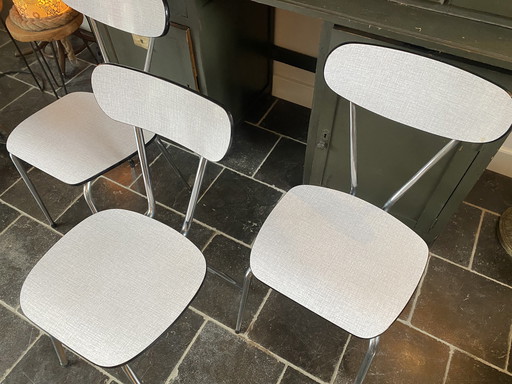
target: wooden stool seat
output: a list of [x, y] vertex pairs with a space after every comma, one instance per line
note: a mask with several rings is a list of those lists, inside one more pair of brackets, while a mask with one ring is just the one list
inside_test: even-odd
[[44, 41], [48, 42], [61, 40], [71, 35], [79, 28], [83, 21], [83, 14], [78, 14], [75, 18], [65, 25], [52, 29], [40, 31], [31, 31], [25, 30], [14, 24], [9, 16], [6, 18], [6, 25], [14, 39], [21, 42], [27, 42]]

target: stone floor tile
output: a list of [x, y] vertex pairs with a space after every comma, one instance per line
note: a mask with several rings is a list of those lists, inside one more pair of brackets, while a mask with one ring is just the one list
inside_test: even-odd
[[277, 99], [273, 96], [266, 94], [260, 100], [255, 103], [245, 116], [245, 120], [252, 123], [256, 124], [260, 122], [260, 121], [265, 115]]
[[487, 170], [482, 175], [474, 187], [467, 196], [465, 200], [466, 201], [499, 214], [503, 213], [508, 207], [512, 206], [512, 179], [500, 174]]
[[306, 147], [304, 144], [288, 139], [282, 138], [265, 161], [255, 176], [255, 178], [269, 184], [281, 189], [286, 190], [298, 185], [303, 184], [304, 164]]
[[[216, 320], [234, 329], [236, 322], [241, 293], [241, 288], [246, 270], [249, 266], [249, 248], [218, 234], [205, 249], [204, 254], [208, 265], [229, 276], [237, 282], [240, 286], [235, 286], [217, 275], [208, 272], [206, 279], [198, 294], [191, 305]], [[245, 332], [267, 293], [269, 288], [253, 278], [250, 289], [241, 332]]]
[[14, 308], [19, 304], [19, 296], [22, 285], [26, 277], [35, 264], [60, 237], [50, 229], [26, 217], [20, 217], [17, 221], [4, 232], [0, 237], [0, 299], [9, 305]]
[[81, 359], [68, 352], [69, 365], [65, 367], [60, 366], [49, 337], [42, 336], [4, 380], [2, 384], [63, 384], [74, 383], [105, 384], [109, 382], [109, 378]]
[[198, 203], [196, 218], [201, 221], [229, 235], [246, 243], [251, 244], [264, 221], [281, 196], [280, 192], [248, 178], [225, 169], [220, 176]]
[[54, 96], [44, 92], [42, 92], [38, 89], [31, 89], [16, 102], [9, 105], [2, 110], [2, 118], [1, 123], [3, 128], [2, 130], [4, 134], [10, 134], [16, 127], [19, 124], [24, 120], [32, 115], [36, 112], [50, 104], [56, 100]]
[[[204, 321], [202, 317], [187, 309], [176, 322], [152, 345], [142, 354], [134, 359], [129, 365], [143, 383], [152, 384], [164, 384]], [[124, 373], [121, 368], [106, 370], [111, 374], [116, 377], [119, 381], [127, 384], [131, 384]]]
[[[442, 384], [449, 356], [449, 347], [438, 341], [399, 322], [395, 322], [381, 337], [377, 351], [364, 383], [369, 384]], [[368, 341], [354, 337], [352, 337], [341, 363], [335, 384], [344, 384], [353, 383], [368, 347]]]
[[281, 381], [280, 380], [280, 384], [314, 384], [318, 382], [314, 380], [301, 373], [290, 367], [287, 367], [287, 368]]
[[270, 111], [260, 125], [263, 127], [282, 134], [286, 136], [291, 137], [305, 143], [307, 140], [307, 134], [311, 109], [280, 99]]
[[472, 269], [476, 271], [508, 285], [512, 287], [512, 257], [508, 255], [499, 242], [497, 235], [497, 229], [499, 217], [489, 213], [485, 213], [479, 238], [473, 261]]
[[249, 338], [309, 373], [325, 381], [329, 381], [334, 372], [349, 334], [333, 324], [278, 293], [272, 292], [249, 333]]
[[[104, 173], [104, 177], [123, 185], [128, 187], [134, 183], [141, 175], [140, 162], [136, 154], [132, 160], [133, 161], [127, 161], [114, 168], [105, 174]], [[146, 152], [149, 164], [150, 164], [160, 155], [160, 151], [155, 142], [153, 140], [146, 148]]]
[[0, 378], [2, 377], [4, 372], [11, 368], [14, 364], [22, 355], [40, 334], [39, 330], [31, 325], [19, 316], [13, 313], [4, 307], [0, 305], [0, 351], [2, 351], [0, 357]]
[[[68, 76], [68, 72], [66, 72], [67, 76], [66, 81], [66, 86], [68, 93], [77, 92], [92, 92], [91, 77], [94, 67], [89, 65], [83, 61], [78, 61], [78, 68], [71, 68], [71, 72]], [[71, 75], [74, 78], [70, 79]]]
[[413, 325], [451, 344], [504, 369], [509, 345], [510, 317], [512, 310], [512, 290], [502, 285], [480, 276], [437, 258], [431, 257], [412, 320]]
[[481, 210], [463, 203], [452, 217], [450, 221], [441, 234], [430, 248], [430, 251], [437, 255], [461, 265], [465, 266], [469, 266], [471, 256], [482, 212]]
[[[0, 72], [6, 73], [11, 72], [22, 71], [26, 70], [25, 63], [21, 57], [16, 57], [15, 54], [17, 52], [16, 48], [10, 39], [7, 33], [0, 33], [0, 57], [2, 58], [0, 61]], [[26, 58], [30, 65], [36, 58], [31, 55], [27, 55]], [[18, 45], [22, 50], [30, 46], [26, 43], [19, 43], [18, 41]]]
[[[168, 162], [161, 155], [151, 166], [150, 170], [152, 179], [153, 192], [156, 200], [166, 206], [174, 209], [185, 214], [190, 196], [190, 192]], [[169, 152], [176, 166], [186, 179], [189, 185], [193, 186], [195, 175], [197, 169], [199, 157], [172, 145], [169, 148]], [[201, 191], [204, 192], [218, 175], [222, 169], [219, 165], [210, 162], [207, 165]], [[141, 177], [131, 188], [136, 191], [144, 194], [144, 185]]]
[[30, 89], [30, 86], [15, 80], [9, 77], [3, 76], [0, 79], [0, 110], [4, 107], [9, 103]]
[[235, 127], [231, 146], [224, 159], [220, 161], [221, 164], [247, 175], [252, 176], [261, 164], [279, 138], [278, 136], [265, 130], [246, 123], [242, 123]]
[[[93, 200], [95, 205], [99, 211], [110, 209], [125, 209], [141, 213], [145, 212], [147, 208], [147, 203], [145, 198], [128, 189], [118, 185], [107, 179], [100, 177], [93, 183], [91, 188]], [[56, 230], [64, 234], [66, 233], [77, 224], [92, 214], [82, 195], [78, 200], [69, 207], [56, 221], [57, 225]]]
[[181, 364], [175, 376], [169, 383], [176, 384], [197, 384], [201, 383], [216, 384], [275, 384], [284, 368], [283, 364], [261, 350], [249, 344], [243, 339], [209, 322], [204, 328]]
[[[82, 188], [78, 186], [72, 186], [65, 184], [34, 167], [28, 174], [50, 214], [54, 220], [68, 208], [71, 203], [80, 195]], [[39, 220], [47, 222], [41, 210], [32, 196], [24, 182], [20, 179], [16, 184], [1, 196], [2, 200], [12, 205], [33, 217]]]
[[16, 218], [20, 215], [19, 212], [0, 202], [0, 233], [6, 229]]
[[512, 375], [501, 372], [458, 351], [455, 351], [453, 355], [448, 373], [446, 384], [456, 384], [460, 383], [477, 384], [508, 384], [512, 383]]
[[[14, 166], [4, 145], [0, 145], [0, 198], [5, 191], [17, 180], [21, 177], [18, 172]], [[0, 122], [0, 134], [2, 133], [1, 129], [3, 129]]]

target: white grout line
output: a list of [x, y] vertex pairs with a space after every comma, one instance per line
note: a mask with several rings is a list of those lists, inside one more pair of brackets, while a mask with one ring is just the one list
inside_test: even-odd
[[482, 211], [480, 217], [479, 222], [475, 236], [475, 238], [471, 253], [470, 258], [468, 265], [468, 270], [472, 270], [475, 255], [481, 232], [481, 230], [485, 213], [486, 212]]
[[[10, 228], [14, 226], [14, 224], [24, 215], [20, 214], [19, 213], [18, 217], [17, 217], [9, 224], [8, 225], [4, 230], [0, 232], [0, 236], [7, 232]], [[1, 200], [0, 200], [1, 203], [3, 201]]]
[[[270, 288], [269, 288], [263, 300], [255, 314], [247, 327], [247, 329], [242, 334], [246, 336], [247, 336], [249, 332], [253, 327], [259, 316], [271, 293], [272, 293], [272, 289]], [[242, 326], [243, 324], [243, 317], [242, 319]]]
[[505, 365], [505, 367], [508, 367], [511, 362], [512, 341], [512, 324], [511, 324], [509, 333], [508, 344], [508, 350]]
[[330, 381], [329, 383], [332, 384], [334, 384], [336, 378], [339, 372], [339, 369], [341, 365], [342, 361], [344, 357], [349, 344], [351, 340], [352, 336], [350, 333], [347, 338], [347, 340], [345, 344], [339, 359], [336, 365]]
[[454, 353], [454, 348], [452, 347], [450, 347], [448, 360], [446, 366], [442, 384], [445, 384], [447, 380], [449, 372], [451, 365], [452, 358]]
[[501, 216], [501, 214], [487, 209], [471, 203], [469, 202], [463, 201], [463, 203], [467, 205], [472, 207], [477, 208], [487, 213], [497, 216]]
[[275, 106], [279, 100], [279, 99], [276, 98], [276, 99], [267, 110], [260, 119], [257, 123], [258, 127], [268, 115]]
[[171, 372], [165, 383], [169, 383], [178, 376], [179, 372], [179, 368], [195, 342], [198, 338], [200, 334], [208, 322], [208, 319], [204, 319], [203, 323], [202, 324], [194, 336], [182, 355]]
[[274, 150], [281, 141], [281, 139], [283, 138], [279, 137], [278, 138], [272, 147], [261, 162], [260, 163], [256, 170], [253, 172], [251, 178], [255, 179], [254, 178], [261, 168], [266, 161], [273, 152]]
[[5, 110], [8, 107], [13, 104], [28, 93], [29, 92], [31, 91], [31, 88], [30, 88], [24, 92], [20, 95], [11, 101], [0, 109], [0, 112]]
[[224, 172], [225, 167], [224, 169], [221, 169], [220, 171], [214, 179], [207, 187], [205, 190], [199, 197], [196, 204], [196, 207], [209, 190], [211, 189], [214, 184], [221, 176]]
[[488, 280], [496, 283], [508, 288], [512, 288], [512, 286], [506, 284], [500, 281], [496, 280], [477, 271], [469, 269], [469, 268], [456, 263], [450, 260], [444, 258], [436, 254], [431, 252], [431, 256], [433, 256], [448, 263], [458, 267], [469, 272], [484, 278]]
[[288, 367], [289, 366], [285, 364], [283, 369], [276, 383], [276, 384], [280, 384]]
[[416, 290], [414, 299], [413, 300], [411, 307], [410, 312], [407, 317], [406, 321], [410, 324], [414, 313], [415, 311], [417, 302], [421, 293], [422, 288], [424, 280], [425, 280], [430, 263], [431, 257], [429, 256], [428, 260], [421, 278]]
[[252, 126], [276, 135], [280, 137], [281, 138], [285, 138], [292, 141], [305, 145], [307, 145], [307, 142], [304, 142], [298, 139], [283, 134], [272, 130], [253, 123], [251, 122], [246, 121], [245, 123], [246, 123]]

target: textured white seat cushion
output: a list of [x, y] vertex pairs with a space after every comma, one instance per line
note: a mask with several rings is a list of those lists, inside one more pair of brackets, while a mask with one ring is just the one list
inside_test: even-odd
[[121, 210], [106, 210], [93, 215], [81, 222], [52, 247], [30, 272], [22, 288], [20, 301], [22, 310], [30, 320], [86, 359], [100, 366], [110, 367], [125, 363], [140, 353], [154, 341], [172, 324], [188, 305], [199, 289], [205, 277], [206, 265], [203, 255], [188, 239], [166, 225], [137, 213]]
[[256, 277], [276, 290], [354, 335], [364, 338], [370, 338], [381, 334], [393, 323], [407, 303], [419, 282], [427, 261], [428, 249], [424, 241], [409, 228], [393, 217], [380, 209], [356, 197], [337, 191], [321, 187], [303, 185], [291, 189], [276, 206], [263, 225], [254, 244], [251, 255], [251, 268]]
[[[69, 94], [47, 106], [20, 123], [9, 136], [7, 142], [7, 148], [10, 153], [65, 183], [73, 185], [80, 184], [97, 176], [131, 156], [137, 151], [133, 127], [113, 120], [101, 110], [92, 93], [78, 92]], [[154, 137], [153, 133], [145, 131], [144, 136], [146, 143]]]

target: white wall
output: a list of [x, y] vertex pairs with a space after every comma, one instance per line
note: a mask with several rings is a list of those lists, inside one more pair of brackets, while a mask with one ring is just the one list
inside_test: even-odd
[[[275, 44], [279, 46], [312, 56], [317, 56], [320, 37], [321, 25], [321, 20], [300, 15], [292, 12], [276, 9], [275, 40]], [[312, 100], [314, 84], [314, 74], [279, 62], [274, 62], [273, 95], [280, 98], [308, 107], [312, 106]], [[512, 177], [512, 134], [506, 141], [487, 169]]]

